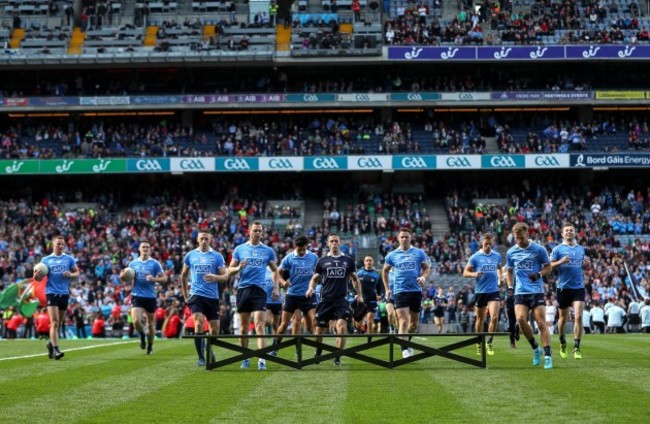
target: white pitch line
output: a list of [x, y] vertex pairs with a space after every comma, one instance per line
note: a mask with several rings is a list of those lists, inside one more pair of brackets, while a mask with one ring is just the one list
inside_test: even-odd
[[[75, 351], [91, 349], [100, 347], [120, 345], [122, 344], [135, 343], [132, 341], [122, 341], [120, 342], [108, 343], [104, 344], [92, 345], [83, 347], [68, 349], [65, 350], [64, 353]], [[24, 359], [43, 356], [47, 356], [47, 353], [42, 353], [40, 354], [35, 354], [29, 355], [19, 356], [4, 358], [0, 358], [0, 361], [4, 361], [20, 359]]]

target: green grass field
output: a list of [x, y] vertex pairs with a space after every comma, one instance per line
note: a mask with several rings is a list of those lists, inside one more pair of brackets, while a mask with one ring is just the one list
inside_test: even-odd
[[[256, 371], [254, 359], [249, 370], [242, 370], [236, 365], [208, 372], [197, 366], [192, 342], [188, 340], [161, 340], [156, 342], [154, 356], [145, 356], [135, 341], [109, 340], [62, 341], [61, 348], [68, 353], [62, 361], [48, 360], [43, 341], [0, 341], [0, 423], [132, 423], [310, 423], [460, 423], [469, 422], [532, 423], [541, 422], [634, 423], [647, 422], [650, 366], [650, 337], [644, 334], [587, 336], [583, 343], [584, 360], [562, 359], [558, 356], [557, 337], [554, 337], [554, 370], [532, 367], [530, 347], [521, 342], [516, 350], [509, 350], [506, 336], [495, 340], [496, 355], [488, 358], [487, 371], [435, 356], [391, 371], [344, 357], [341, 368], [334, 368], [330, 361], [299, 371], [271, 363], [267, 372]], [[415, 341], [439, 347], [443, 338]], [[293, 355], [292, 347], [283, 352], [284, 357]], [[472, 357], [474, 349], [466, 348], [463, 353]], [[218, 350], [220, 357], [230, 355]]]

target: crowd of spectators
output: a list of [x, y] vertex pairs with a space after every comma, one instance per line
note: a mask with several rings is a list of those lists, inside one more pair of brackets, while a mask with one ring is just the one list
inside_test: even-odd
[[467, 153], [485, 153], [486, 143], [473, 122], [446, 122], [432, 120], [422, 124], [405, 121], [381, 121], [375, 116], [334, 116], [329, 117], [282, 120], [264, 118], [246, 119], [239, 118], [215, 119], [199, 129], [185, 127], [165, 119], [147, 124], [141, 121], [95, 123], [83, 130], [77, 130], [70, 124], [26, 126], [18, 125], [0, 131], [0, 158], [11, 159], [90, 158], [123, 157], [188, 157], [211, 156], [290, 156], [419, 153], [446, 152], [454, 154]]
[[[625, 259], [644, 290], [650, 289], [650, 189], [603, 186], [596, 188], [572, 186], [559, 188], [536, 181], [524, 181], [520, 188], [506, 185], [488, 189], [469, 186], [451, 188], [446, 200], [449, 230], [444, 236], [435, 238], [424, 193], [374, 193], [361, 189], [356, 198], [324, 194], [321, 225], [303, 229], [303, 219], [294, 207], [265, 201], [262, 195], [243, 195], [237, 186], [229, 186], [222, 198], [210, 207], [196, 195], [175, 190], [134, 192], [125, 198], [124, 193], [82, 191], [56, 192], [39, 199], [28, 197], [2, 201], [0, 207], [0, 288], [32, 274], [33, 264], [49, 252], [52, 233], [63, 233], [67, 239], [67, 249], [75, 258], [82, 274], [72, 287], [69, 325], [73, 326], [77, 316], [82, 316], [88, 326], [101, 314], [110, 328], [114, 323], [116, 332], [126, 321], [130, 291], [118, 278], [119, 271], [136, 255], [138, 242], [148, 239], [152, 244], [153, 254], [163, 266], [169, 282], [158, 286], [161, 322], [184, 310], [178, 278], [184, 254], [194, 248], [197, 230], [208, 229], [215, 235], [213, 247], [222, 253], [228, 262], [234, 247], [246, 241], [248, 226], [253, 219], [279, 223], [274, 226], [267, 225], [263, 241], [274, 249], [280, 260], [292, 247], [291, 239], [304, 231], [311, 239], [310, 250], [320, 256], [326, 252], [326, 238], [331, 231], [340, 234], [343, 240], [342, 251], [357, 257], [359, 237], [376, 236], [379, 261], [397, 245], [396, 231], [403, 226], [413, 229], [414, 245], [424, 249], [432, 264], [434, 285], [440, 275], [460, 275], [470, 255], [480, 249], [480, 235], [489, 231], [496, 235], [497, 246], [509, 247], [515, 242], [509, 230], [516, 221], [530, 223], [531, 238], [550, 250], [559, 243], [562, 224], [569, 221], [576, 225], [578, 242], [584, 245], [595, 266], [585, 274], [590, 303], [605, 302], [612, 298], [629, 304], [629, 282], [621, 261]], [[232, 289], [228, 284], [222, 298], [229, 309]], [[471, 288], [463, 287], [456, 296], [471, 296]], [[552, 275], [546, 282], [550, 294], [555, 282]], [[463, 309], [457, 298], [449, 307]], [[292, 196], [300, 196], [299, 189]]]
[[[88, 326], [101, 314], [107, 320], [114, 310], [120, 311], [107, 324], [119, 318], [123, 323], [130, 304], [130, 289], [119, 280], [119, 271], [138, 255], [137, 246], [144, 239], [151, 243], [154, 257], [160, 261], [168, 278], [168, 283], [157, 285], [158, 302], [168, 315], [174, 310], [182, 310], [183, 303], [179, 279], [184, 255], [196, 247], [196, 238], [198, 230], [210, 230], [214, 236], [213, 248], [221, 252], [229, 263], [234, 248], [248, 240], [248, 227], [254, 219], [279, 224], [266, 226], [263, 242], [273, 248], [280, 260], [292, 247], [292, 239], [303, 230], [296, 209], [279, 201], [272, 206], [260, 196], [240, 194], [237, 186], [230, 186], [225, 195], [212, 210], [194, 194], [187, 195], [171, 190], [154, 193], [146, 190], [133, 193], [128, 201], [118, 200], [123, 194], [111, 192], [92, 195], [79, 191], [68, 193], [53, 193], [41, 199], [19, 198], [0, 201], [0, 291], [12, 283], [32, 276], [34, 264], [51, 251], [51, 236], [58, 232], [66, 237], [67, 250], [74, 257], [81, 272], [79, 279], [72, 284], [68, 320], [72, 323], [75, 314], [83, 314]], [[223, 299], [229, 305], [232, 288], [228, 285]]]
[[544, 1], [533, 2], [528, 9], [521, 7], [513, 8], [513, 2], [500, 2], [485, 0], [473, 8], [461, 1], [457, 15], [447, 20], [439, 20], [429, 12], [427, 5], [413, 2], [406, 6], [395, 8], [395, 15], [387, 18], [384, 24], [384, 40], [389, 45], [438, 45], [442, 44], [465, 45], [499, 45], [503, 43], [510, 43], [519, 45], [538, 44], [615, 44], [619, 43], [634, 44], [648, 41], [650, 37], [648, 29], [641, 24], [641, 15], [638, 5], [632, 1], [622, 9], [615, 1], [605, 5], [598, 1], [589, 1], [565, 0], [560, 2]]
[[[619, 119], [615, 119], [611, 116], [597, 117], [590, 121], [571, 121], [555, 119], [540, 119], [536, 118], [528, 125], [524, 125], [527, 129], [523, 131], [512, 127], [508, 124], [502, 124], [495, 121], [491, 123], [495, 130], [497, 144], [502, 153], [556, 153], [581, 152], [586, 150], [599, 139], [612, 140], [601, 148], [607, 152], [616, 152], [622, 150], [639, 151], [650, 147], [650, 129], [644, 117], [640, 116], [629, 116]], [[623, 143], [613, 141], [624, 138]]]

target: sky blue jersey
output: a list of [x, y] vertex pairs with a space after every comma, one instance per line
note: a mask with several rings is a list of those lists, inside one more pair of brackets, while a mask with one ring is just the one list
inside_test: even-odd
[[226, 267], [224, 257], [220, 253], [210, 249], [206, 252], [201, 252], [198, 248], [186, 254], [183, 263], [190, 269], [190, 296], [197, 295], [213, 299], [219, 299], [218, 283], [214, 282], [207, 282], [203, 279], [206, 274], [219, 274], [219, 269]]
[[283, 303], [283, 298], [281, 294], [277, 300], [273, 299], [272, 293], [274, 288], [273, 273], [268, 267], [265, 274], [265, 289], [267, 296], [266, 304], [279, 304]]
[[233, 253], [233, 258], [240, 262], [247, 260], [247, 265], [241, 270], [239, 278], [238, 288], [244, 288], [252, 286], [258, 286], [264, 289], [266, 268], [268, 264], [276, 260], [275, 252], [269, 247], [261, 243], [255, 246], [247, 242], [236, 247]]
[[418, 292], [422, 290], [416, 279], [421, 275], [422, 265], [428, 263], [427, 255], [420, 249], [412, 247], [408, 250], [404, 251], [399, 248], [395, 249], [386, 256], [385, 263], [393, 267], [395, 271], [394, 292], [396, 294], [403, 292]]
[[287, 270], [289, 273], [289, 278], [288, 280], [291, 284], [287, 292], [288, 295], [297, 296], [305, 296], [306, 293], [309, 287], [309, 283], [314, 273], [315, 267], [318, 260], [318, 256], [312, 252], [307, 251], [304, 256], [297, 255], [295, 251], [293, 251], [283, 258], [279, 268], [282, 270]]
[[498, 269], [501, 262], [501, 256], [498, 252], [492, 251], [488, 254], [485, 254], [481, 249], [469, 258], [469, 265], [473, 268], [475, 272], [481, 272], [484, 274], [476, 280], [475, 293], [492, 293], [498, 291]]
[[148, 298], [156, 298], [155, 287], [155, 281], [147, 281], [146, 277], [149, 275], [156, 277], [163, 272], [161, 264], [157, 260], [150, 258], [145, 261], [143, 261], [138, 258], [130, 262], [129, 267], [133, 268], [135, 272], [135, 276], [132, 294], [134, 296]]
[[543, 279], [541, 278], [534, 282], [530, 279], [530, 275], [540, 272], [544, 265], [550, 264], [549, 256], [545, 248], [539, 245], [534, 242], [530, 241], [528, 246], [524, 250], [517, 245], [510, 248], [507, 253], [506, 266], [510, 269], [512, 269], [515, 283], [515, 295], [522, 295], [529, 294], [544, 293], [543, 284]]
[[69, 295], [69, 288], [70, 280], [62, 275], [65, 271], [72, 272], [72, 269], [77, 265], [73, 257], [65, 253], [59, 256], [51, 254], [41, 259], [41, 263], [44, 263], [48, 267], [48, 271], [45, 294]]
[[573, 246], [563, 243], [555, 247], [551, 254], [551, 260], [554, 262], [568, 256], [570, 261], [557, 267], [558, 276], [557, 285], [557, 289], [577, 289], [584, 288], [583, 269], [583, 262], [585, 258], [585, 248], [577, 244]]

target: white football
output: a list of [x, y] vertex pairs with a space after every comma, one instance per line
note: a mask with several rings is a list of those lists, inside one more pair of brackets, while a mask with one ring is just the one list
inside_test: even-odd
[[42, 276], [44, 276], [48, 275], [49, 270], [46, 264], [45, 264], [41, 262], [41, 263], [36, 264], [34, 267], [34, 271], [38, 273]]
[[123, 272], [122, 277], [123, 280], [127, 281], [131, 281], [134, 279], [135, 275], [135, 271], [134, 269], [130, 267], [126, 267]]

